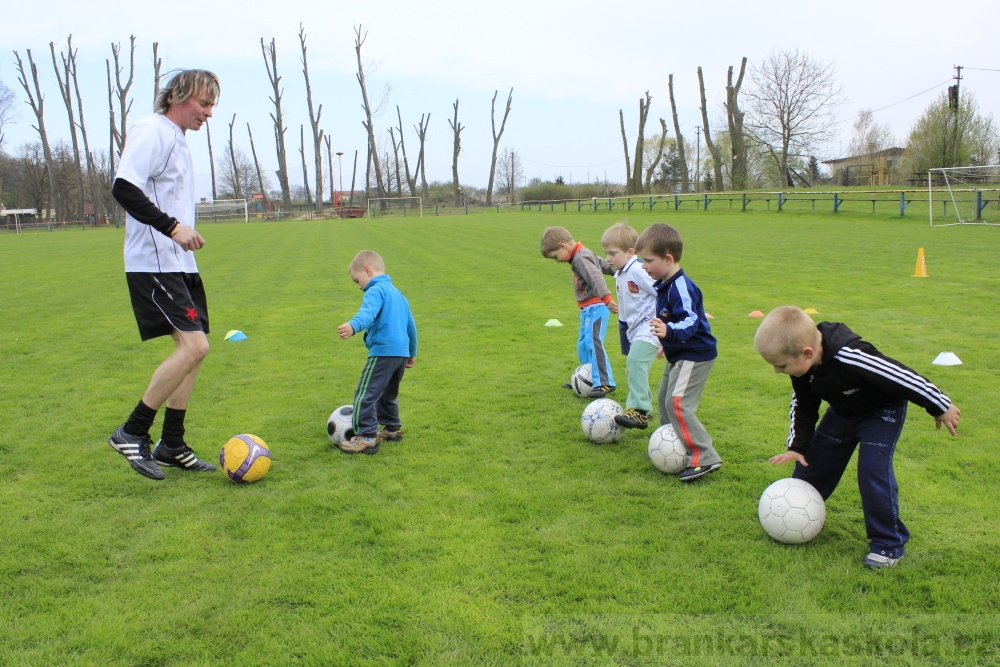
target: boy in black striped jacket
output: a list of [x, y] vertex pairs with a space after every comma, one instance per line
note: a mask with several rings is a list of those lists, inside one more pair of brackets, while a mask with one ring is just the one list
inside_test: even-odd
[[[791, 425], [786, 452], [770, 458], [772, 464], [796, 461], [793, 477], [807, 481], [817, 489], [824, 499], [832, 495], [855, 449], [859, 447], [858, 482], [870, 551], [863, 564], [871, 568], [893, 567], [902, 557], [909, 533], [898, 514], [898, 489], [891, 460], [904, 423], [909, 401], [925, 409], [934, 418], [938, 429], [942, 424], [955, 436], [961, 412], [940, 389], [910, 368], [886, 356], [843, 324], [826, 322], [814, 324], [810, 316], [796, 306], [782, 306], [770, 312], [759, 327], [754, 340], [755, 349], [777, 372], [792, 376]], [[829, 406], [818, 425], [820, 403], [825, 400]]]

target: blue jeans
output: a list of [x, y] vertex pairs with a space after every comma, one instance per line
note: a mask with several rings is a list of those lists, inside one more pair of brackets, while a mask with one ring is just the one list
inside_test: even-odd
[[832, 408], [828, 408], [816, 429], [809, 450], [804, 454], [809, 467], [796, 463], [793, 477], [807, 481], [817, 489], [824, 499], [828, 498], [836, 488], [855, 449], [860, 443], [857, 468], [859, 488], [870, 550], [895, 558], [901, 557], [910, 534], [898, 515], [898, 488], [892, 465], [893, 454], [906, 417], [907, 403], [898, 406], [884, 409], [866, 417], [848, 418], [841, 416]]
[[601, 386], [615, 386], [610, 359], [604, 347], [604, 341], [611, 311], [603, 304], [594, 304], [580, 310], [580, 329], [578, 341], [578, 357], [581, 364], [591, 364], [592, 372], [592, 381], [595, 388]]

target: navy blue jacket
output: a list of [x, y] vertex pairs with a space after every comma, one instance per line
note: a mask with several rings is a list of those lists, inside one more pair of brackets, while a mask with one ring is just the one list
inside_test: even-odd
[[667, 335], [660, 339], [666, 357], [669, 363], [685, 360], [700, 362], [715, 359], [718, 355], [716, 339], [712, 333], [704, 310], [702, 292], [681, 269], [669, 279], [656, 281], [653, 285], [657, 292], [656, 316], [667, 324]]

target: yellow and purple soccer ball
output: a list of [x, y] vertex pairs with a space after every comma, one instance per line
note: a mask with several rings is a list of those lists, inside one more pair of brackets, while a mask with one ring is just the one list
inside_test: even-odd
[[226, 442], [220, 453], [220, 465], [230, 479], [238, 483], [247, 483], [254, 482], [262, 478], [268, 471], [271, 465], [271, 453], [266, 443], [259, 437], [249, 434], [241, 434], [235, 436]]

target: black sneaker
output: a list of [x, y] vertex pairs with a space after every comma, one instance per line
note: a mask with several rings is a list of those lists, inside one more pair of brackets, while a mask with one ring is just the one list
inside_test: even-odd
[[600, 398], [605, 396], [615, 391], [616, 387], [607, 385], [601, 385], [603, 386], [594, 387], [587, 395], [591, 398]]
[[215, 465], [198, 459], [193, 451], [186, 443], [180, 448], [169, 448], [160, 440], [153, 451], [153, 459], [161, 465], [194, 471], [211, 472], [217, 469]]
[[630, 408], [625, 410], [624, 415], [615, 415], [614, 421], [618, 424], [627, 428], [642, 429], [646, 429], [648, 425], [650, 417], [648, 413]]
[[715, 464], [687, 468], [679, 475], [679, 479], [684, 482], [688, 482], [693, 481], [720, 468], [722, 464], [721, 462], [713, 463]]
[[133, 469], [141, 475], [154, 480], [165, 480], [165, 475], [150, 454], [151, 440], [148, 435], [140, 436], [135, 436], [126, 432], [123, 424], [112, 433], [108, 440], [109, 445], [126, 458]]

